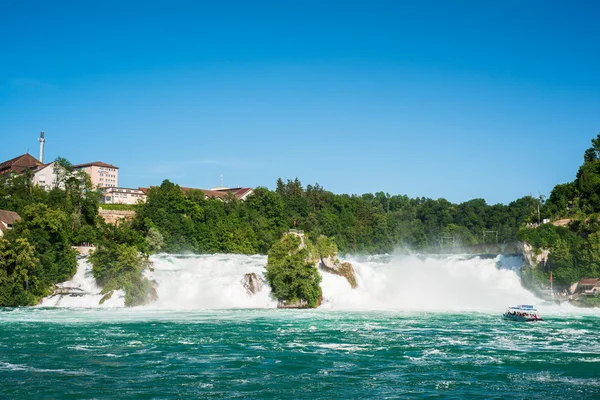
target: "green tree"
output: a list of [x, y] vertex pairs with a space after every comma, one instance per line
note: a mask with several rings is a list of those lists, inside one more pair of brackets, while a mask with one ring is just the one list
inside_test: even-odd
[[148, 233], [145, 239], [149, 253], [151, 254], [158, 253], [164, 246], [164, 239], [162, 235], [158, 229], [152, 226], [148, 231]]
[[24, 238], [18, 238], [13, 242], [0, 237], [0, 306], [12, 306], [33, 305], [37, 303], [42, 296], [46, 294], [45, 288], [40, 284], [39, 277], [41, 273], [40, 261], [36, 256], [34, 247]]
[[125, 244], [117, 244], [113, 242], [108, 242], [101, 245], [90, 255], [89, 259], [92, 264], [92, 272], [97, 282], [103, 289], [103, 293], [107, 293], [111, 291], [121, 289], [125, 290], [125, 304], [127, 307], [145, 304], [148, 300], [149, 292], [151, 286], [150, 282], [141, 275], [148, 261], [139, 253], [137, 248], [133, 246]]
[[42, 272], [39, 278], [41, 286], [48, 287], [54, 283], [69, 280], [74, 274], [77, 267], [76, 255], [70, 244], [69, 218], [63, 211], [50, 208], [44, 204], [37, 203], [26, 206], [21, 213], [22, 220], [16, 223], [13, 230], [9, 231], [7, 237], [11, 240], [24, 237], [35, 249], [42, 266]]
[[592, 147], [592, 148], [587, 149], [584, 154], [584, 163], [590, 163], [595, 161], [598, 160], [598, 154], [596, 149]]
[[268, 256], [268, 263], [266, 267], [266, 276], [274, 296], [281, 301], [291, 302], [306, 301], [308, 306], [313, 308], [318, 306], [322, 295], [320, 286], [321, 278], [314, 264], [316, 255], [310, 252], [311, 245], [306, 237], [303, 244], [300, 236], [292, 234], [287, 234], [270, 249]]

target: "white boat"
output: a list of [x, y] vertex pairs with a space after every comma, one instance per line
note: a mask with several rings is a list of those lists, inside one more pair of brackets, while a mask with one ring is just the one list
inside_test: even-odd
[[539, 317], [538, 312], [532, 305], [518, 305], [516, 306], [508, 307], [503, 316], [504, 319], [515, 321], [528, 322], [542, 321], [543, 319]]

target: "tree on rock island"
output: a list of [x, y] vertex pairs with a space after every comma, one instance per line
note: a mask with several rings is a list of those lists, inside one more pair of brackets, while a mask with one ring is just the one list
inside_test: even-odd
[[266, 267], [266, 276], [274, 296], [278, 299], [280, 307], [313, 308], [319, 306], [322, 296], [320, 284], [321, 278], [315, 264], [318, 259], [313, 244], [301, 234], [293, 233], [286, 233], [280, 241], [273, 245], [268, 254], [268, 263]]

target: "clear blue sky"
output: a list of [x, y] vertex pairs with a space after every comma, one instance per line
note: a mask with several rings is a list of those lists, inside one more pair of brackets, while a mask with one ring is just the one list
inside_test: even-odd
[[274, 187], [277, 177], [319, 184], [336, 193], [385, 192], [446, 199], [456, 202], [482, 197], [490, 203], [507, 203], [526, 194], [548, 194], [555, 184], [572, 180], [591, 141], [600, 131], [600, 1], [260, 1], [0, 1], [0, 161], [29, 151], [37, 156], [39, 131], [46, 131], [46, 161], [62, 155], [74, 163], [102, 160], [120, 167], [120, 185], [128, 187], [155, 185], [167, 178], [184, 186], [207, 188], [218, 185], [221, 174], [227, 186]]

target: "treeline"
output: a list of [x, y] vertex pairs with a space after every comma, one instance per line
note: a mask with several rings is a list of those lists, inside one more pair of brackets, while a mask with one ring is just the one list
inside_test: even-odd
[[545, 224], [538, 227], [523, 228], [518, 235], [521, 240], [525, 240], [532, 244], [537, 250], [544, 249], [550, 249], [548, 261], [538, 266], [535, 276], [531, 280], [533, 284], [543, 284], [549, 282], [549, 276], [552, 272], [554, 282], [559, 286], [566, 287], [582, 278], [591, 277], [600, 277], [600, 133], [592, 140], [592, 146], [584, 152], [583, 163], [579, 168], [574, 181], [563, 184], [556, 185], [552, 191], [547, 201], [542, 203], [541, 216], [554, 220], [565, 219], [566, 226], [555, 226], [551, 224]]
[[[484, 239], [483, 231], [497, 231], [499, 242], [515, 240], [518, 230], [523, 224], [537, 219], [538, 200], [528, 196], [506, 205], [489, 205], [482, 199], [476, 199], [460, 204], [454, 204], [444, 199], [411, 198], [399, 195], [391, 196], [385, 193], [357, 195], [335, 194], [318, 185], [307, 185], [305, 189], [298, 179], [285, 181], [278, 179], [276, 191], [259, 188], [243, 202], [232, 197], [224, 201], [205, 197], [201, 191], [190, 190], [185, 193], [176, 185], [167, 181], [149, 191], [147, 203], [139, 206], [131, 229], [142, 232], [144, 237], [154, 228], [165, 241], [161, 251], [178, 252], [266, 254], [283, 233], [291, 228], [303, 230], [313, 239], [323, 235], [333, 238], [341, 253], [386, 253], [402, 247], [420, 250], [438, 246], [467, 245], [481, 243]], [[486, 241], [496, 241], [496, 233], [487, 235]]]

